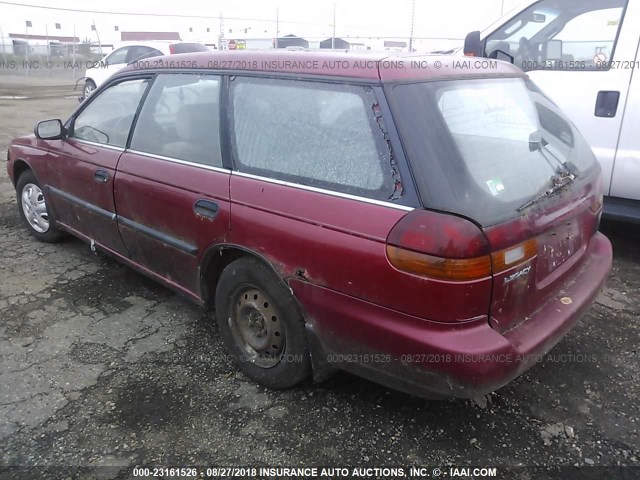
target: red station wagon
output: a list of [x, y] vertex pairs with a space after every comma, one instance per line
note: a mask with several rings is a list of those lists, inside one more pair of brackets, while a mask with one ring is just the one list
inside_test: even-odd
[[52, 243], [68, 232], [204, 306], [215, 306], [220, 335], [242, 371], [257, 382], [273, 388], [291, 387], [312, 374], [319, 381], [340, 368], [395, 388], [428, 397], [472, 397], [493, 391], [517, 377], [556, 344], [587, 310], [604, 283], [613, 262], [610, 242], [598, 231], [603, 201], [600, 168], [582, 136], [558, 109], [520, 70], [503, 62], [449, 57], [385, 56], [296, 52], [230, 52], [179, 55], [129, 66], [100, 87], [64, 124], [58, 119], [38, 123], [35, 134], [13, 140], [8, 153], [8, 171], [17, 191], [19, 213], [35, 238]]

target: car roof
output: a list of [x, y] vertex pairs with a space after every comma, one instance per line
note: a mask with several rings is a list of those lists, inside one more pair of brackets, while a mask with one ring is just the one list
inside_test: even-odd
[[158, 40], [138, 41], [133, 40], [129, 41], [123, 41], [114, 43], [114, 50], [120, 48], [128, 46], [144, 46], [148, 47], [157, 48], [163, 47], [168, 48], [169, 45], [177, 44], [192, 43], [198, 43], [196, 42], [187, 42], [179, 40]]
[[338, 52], [270, 50], [250, 51], [235, 51], [204, 52], [173, 55], [164, 62], [160, 61], [163, 57], [157, 57], [149, 61], [143, 61], [136, 65], [130, 65], [121, 72], [130, 72], [134, 70], [179, 69], [208, 69], [235, 72], [279, 73], [309, 76], [351, 78], [370, 81], [389, 82], [449, 79], [458, 77], [489, 76], [525, 76], [521, 70], [509, 63], [491, 59], [459, 56], [400, 54], [391, 56], [387, 53], [353, 52]]

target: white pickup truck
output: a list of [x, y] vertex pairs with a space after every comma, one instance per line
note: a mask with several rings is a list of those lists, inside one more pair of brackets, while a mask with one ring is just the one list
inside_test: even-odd
[[510, 60], [525, 71], [536, 84], [570, 117], [587, 139], [602, 166], [605, 192], [605, 216], [640, 223], [640, 0], [530, 0], [503, 17], [483, 32], [471, 32], [467, 38], [464, 49], [465, 54]]

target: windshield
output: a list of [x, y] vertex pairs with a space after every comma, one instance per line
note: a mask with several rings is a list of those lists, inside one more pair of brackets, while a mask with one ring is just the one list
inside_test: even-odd
[[399, 114], [403, 137], [414, 166], [429, 206], [465, 215], [486, 226], [519, 216], [518, 208], [553, 187], [553, 178], [559, 174], [573, 175], [578, 179], [596, 165], [595, 157], [580, 134], [551, 101], [529, 81], [521, 78], [432, 82], [394, 86], [392, 100]]

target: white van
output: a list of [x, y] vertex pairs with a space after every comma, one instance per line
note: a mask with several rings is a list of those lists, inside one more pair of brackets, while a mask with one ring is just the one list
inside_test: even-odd
[[624, 220], [640, 222], [640, 70], [640, 0], [531, 0], [503, 17], [483, 32], [471, 32], [465, 44], [465, 54], [508, 59], [527, 72], [530, 77], [572, 120], [586, 137], [602, 166], [605, 192], [605, 215]]

